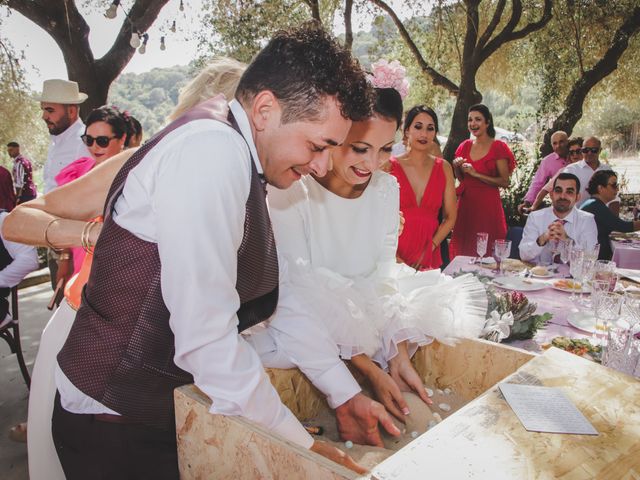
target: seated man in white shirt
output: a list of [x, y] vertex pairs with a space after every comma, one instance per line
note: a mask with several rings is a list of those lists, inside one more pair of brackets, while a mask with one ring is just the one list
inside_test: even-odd
[[577, 244], [586, 249], [595, 247], [597, 240], [597, 227], [593, 215], [575, 208], [576, 203], [581, 199], [579, 193], [581, 186], [578, 177], [570, 173], [562, 173], [557, 176], [551, 194], [552, 206], [544, 209], [535, 211], [530, 214], [524, 229], [522, 240], [519, 246], [520, 258], [525, 261], [534, 261], [537, 263], [552, 260], [550, 241], [571, 239]]
[[[38, 269], [38, 261], [37, 252], [34, 247], [8, 241], [0, 234], [0, 328], [13, 320], [9, 313], [9, 303], [7, 299], [11, 288], [17, 285], [27, 274]], [[7, 213], [6, 211], [0, 211], [0, 232]]]

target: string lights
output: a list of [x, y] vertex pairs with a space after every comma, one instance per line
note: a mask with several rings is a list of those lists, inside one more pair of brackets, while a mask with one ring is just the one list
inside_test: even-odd
[[[129, 44], [133, 49], [138, 49], [138, 53], [142, 54], [146, 54], [146, 48], [149, 38], [149, 34], [140, 32], [130, 18], [129, 13], [121, 4], [121, 0], [112, 0], [112, 2], [104, 13], [104, 16], [109, 19], [116, 19], [118, 7], [122, 8], [127, 21], [130, 23], [132, 32]], [[166, 51], [166, 43], [165, 36], [160, 36], [160, 51]], [[173, 33], [175, 33], [177, 29], [175, 20], [173, 20], [169, 30]], [[184, 4], [184, 0], [180, 0], [179, 9], [180, 12], [184, 12], [185, 8]]]

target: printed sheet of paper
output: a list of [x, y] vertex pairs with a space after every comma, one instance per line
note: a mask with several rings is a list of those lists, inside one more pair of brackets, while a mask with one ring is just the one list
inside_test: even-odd
[[593, 426], [577, 408], [564, 394], [559, 388], [525, 385], [507, 383], [498, 385], [507, 402], [527, 431], [541, 432], [592, 435], [599, 435]]

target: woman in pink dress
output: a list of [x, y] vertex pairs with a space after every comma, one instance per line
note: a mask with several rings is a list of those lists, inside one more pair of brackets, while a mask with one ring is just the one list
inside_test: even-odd
[[[443, 264], [440, 252], [440, 243], [444, 241], [456, 222], [456, 200], [453, 170], [449, 163], [431, 154], [439, 127], [436, 113], [430, 108], [420, 105], [412, 108], [406, 115], [404, 125], [404, 134], [407, 139], [408, 152], [396, 158], [390, 158], [390, 173], [397, 178], [400, 188], [400, 208], [405, 220], [404, 228], [399, 238], [397, 256], [399, 260], [419, 270], [438, 268]], [[443, 208], [442, 224], [438, 218], [438, 213]]]
[[469, 108], [468, 121], [469, 132], [476, 138], [463, 141], [456, 151], [456, 158], [453, 163], [454, 171], [460, 182], [457, 192], [459, 197], [457, 220], [453, 231], [450, 252], [451, 259], [458, 255], [476, 256], [476, 237], [479, 232], [489, 233], [488, 248], [490, 252], [495, 240], [505, 238], [507, 229], [499, 188], [508, 188], [510, 181], [510, 176], [516, 164], [514, 156], [506, 143], [495, 139], [495, 130], [491, 113], [485, 105], [478, 104]]

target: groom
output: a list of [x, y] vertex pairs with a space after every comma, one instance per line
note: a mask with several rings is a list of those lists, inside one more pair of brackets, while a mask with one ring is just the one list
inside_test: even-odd
[[[244, 416], [291, 440], [357, 470], [350, 458], [324, 443], [314, 441], [280, 400], [263, 369], [257, 354], [237, 333], [270, 317], [278, 300], [278, 263], [264, 194], [264, 181], [283, 189], [305, 174], [325, 175], [331, 148], [342, 143], [352, 123], [369, 115], [369, 90], [365, 76], [352, 57], [321, 29], [310, 24], [299, 29], [278, 33], [249, 65], [229, 106], [219, 96], [195, 107], [147, 142], [122, 168], [111, 188], [105, 209], [105, 223], [95, 250], [91, 274], [71, 333], [59, 355], [56, 382], [59, 392], [53, 414], [54, 442], [67, 478], [178, 478], [173, 397], [174, 387], [193, 382], [212, 399], [211, 413]], [[388, 415], [374, 402], [363, 404], [361, 399], [347, 409], [346, 429], [356, 437], [379, 422], [390, 423]]]

